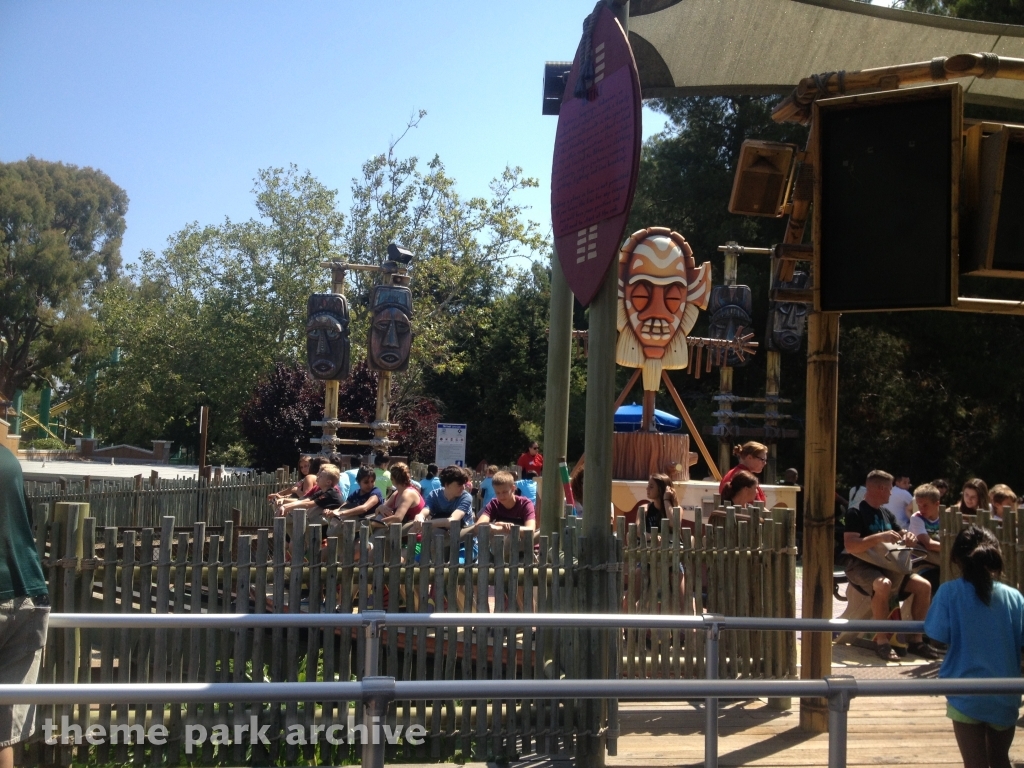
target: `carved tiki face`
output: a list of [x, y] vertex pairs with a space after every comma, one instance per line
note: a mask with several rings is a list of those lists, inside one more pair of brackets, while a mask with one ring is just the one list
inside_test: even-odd
[[[768, 345], [770, 350], [789, 353], [799, 352], [806, 327], [806, 319], [809, 307], [804, 303], [771, 302], [769, 312], [770, 320], [769, 324]], [[808, 273], [796, 270], [791, 281], [780, 284], [780, 287], [790, 289], [804, 289], [808, 282]]]
[[708, 263], [696, 268], [691, 248], [682, 236], [666, 228], [655, 227], [635, 232], [620, 251], [618, 326], [619, 336], [616, 351], [616, 362], [627, 367], [644, 368], [644, 390], [658, 390], [662, 369], [686, 368], [688, 360], [686, 337], [696, 321], [699, 309], [706, 307], [710, 285], [710, 269]]
[[341, 380], [348, 377], [350, 370], [349, 315], [346, 298], [339, 294], [312, 294], [307, 300], [307, 363], [312, 375], [320, 380]]
[[374, 288], [370, 302], [371, 320], [368, 348], [368, 362], [371, 369], [381, 371], [401, 371], [408, 367], [412, 338], [411, 319], [413, 314], [411, 292], [408, 287], [395, 285], [379, 285]]
[[[708, 333], [711, 338], [731, 340], [736, 336], [737, 330], [741, 327], [748, 331], [751, 330], [752, 297], [749, 286], [737, 285], [735, 286], [715, 286], [711, 292], [710, 308], [711, 314]], [[741, 361], [733, 350], [729, 350], [726, 355], [726, 365], [735, 367], [745, 365], [749, 357]]]

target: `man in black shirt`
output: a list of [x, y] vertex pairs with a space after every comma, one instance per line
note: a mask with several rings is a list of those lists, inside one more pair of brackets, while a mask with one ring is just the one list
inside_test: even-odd
[[[914, 547], [917, 541], [913, 535], [902, 530], [889, 511], [882, 506], [888, 501], [893, 481], [892, 475], [880, 470], [873, 470], [867, 475], [865, 496], [860, 505], [849, 509], [845, 517], [844, 546], [849, 555], [845, 570], [852, 589], [856, 586], [871, 597], [873, 619], [885, 619], [889, 614], [893, 579], [900, 580], [896, 573], [878, 568], [856, 556], [881, 545], [902, 543]], [[913, 597], [911, 611], [914, 621], [923, 621], [930, 605], [931, 591], [929, 582], [917, 574], [910, 574], [903, 579], [900, 592]], [[918, 634], [909, 636], [908, 650], [923, 658], [937, 660], [938, 654]], [[878, 656], [886, 661], [898, 661], [898, 656], [889, 644], [887, 635], [880, 633], [875, 636]]]

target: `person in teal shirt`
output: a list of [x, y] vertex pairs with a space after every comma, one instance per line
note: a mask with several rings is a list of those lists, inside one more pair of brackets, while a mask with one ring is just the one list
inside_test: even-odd
[[427, 464], [427, 474], [420, 482], [421, 495], [425, 498], [432, 492], [442, 487], [440, 479], [437, 477], [438, 473], [438, 466], [434, 463]]
[[[0, 684], [34, 685], [37, 681], [42, 649], [45, 644], [49, 612], [48, 590], [37, 551], [25, 497], [23, 475], [19, 461], [7, 447], [0, 443], [0, 660]], [[22, 704], [12, 705], [0, 705], [0, 766], [13, 766], [13, 745], [27, 740], [35, 731], [35, 705]]]
[[[1003, 560], [996, 536], [986, 528], [970, 525], [959, 533], [952, 547], [952, 559], [961, 569], [962, 577], [942, 584], [936, 594], [925, 620], [925, 631], [929, 638], [950, 646], [939, 670], [939, 678], [998, 678], [1021, 677], [1021, 647], [1024, 640], [1024, 596], [1018, 591], [994, 579], [1003, 571]], [[966, 768], [977, 766], [1009, 766], [1009, 749], [1014, 737], [1021, 701], [1020, 694], [977, 696], [947, 696], [947, 715], [953, 722], [954, 733]]]
[[488, 465], [486, 471], [487, 477], [481, 481], [479, 490], [481, 495], [480, 508], [482, 509], [488, 505], [496, 496], [493, 486], [493, 478], [498, 469], [497, 465]]
[[536, 472], [527, 470], [524, 474], [523, 479], [516, 482], [516, 487], [521, 495], [529, 500], [535, 505], [537, 504], [537, 491]]

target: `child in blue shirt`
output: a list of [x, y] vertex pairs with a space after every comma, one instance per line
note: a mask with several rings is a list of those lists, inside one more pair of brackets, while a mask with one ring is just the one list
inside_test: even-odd
[[520, 495], [526, 498], [536, 506], [537, 502], [537, 491], [536, 472], [528, 470], [524, 472], [524, 476], [522, 480], [515, 482]]
[[[961, 569], [963, 577], [940, 585], [925, 621], [925, 632], [931, 639], [948, 644], [949, 649], [939, 671], [939, 678], [1020, 677], [1021, 648], [1024, 637], [1024, 598], [1019, 591], [994, 580], [1004, 568], [998, 540], [988, 528], [971, 525], [960, 532], [952, 546], [952, 559]], [[1014, 737], [1021, 699], [1017, 694], [978, 696], [947, 696], [947, 715], [953, 722], [953, 728], [965, 766], [1009, 766], [1008, 752]]]

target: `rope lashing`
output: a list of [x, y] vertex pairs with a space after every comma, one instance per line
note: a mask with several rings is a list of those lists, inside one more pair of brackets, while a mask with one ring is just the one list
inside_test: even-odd
[[587, 16], [583, 23], [583, 34], [577, 52], [580, 62], [579, 74], [573, 94], [574, 98], [585, 98], [590, 99], [596, 96], [593, 92], [595, 76], [595, 70], [593, 44], [592, 38], [593, 28], [600, 10], [606, 6], [613, 9], [623, 6], [622, 0], [598, 0], [591, 14]]

